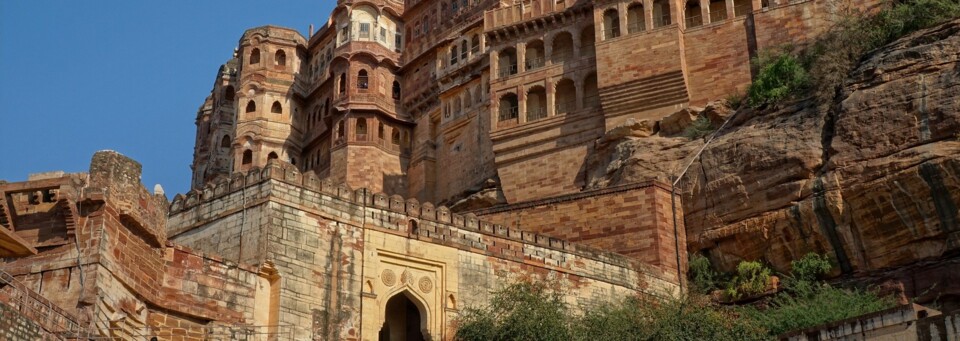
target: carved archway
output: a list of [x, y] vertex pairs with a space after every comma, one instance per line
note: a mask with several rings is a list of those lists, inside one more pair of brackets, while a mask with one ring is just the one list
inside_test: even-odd
[[383, 321], [378, 336], [378, 340], [383, 341], [425, 341], [430, 340], [428, 322], [429, 321], [428, 310], [422, 300], [408, 290], [403, 290], [390, 297], [384, 306], [383, 311]]

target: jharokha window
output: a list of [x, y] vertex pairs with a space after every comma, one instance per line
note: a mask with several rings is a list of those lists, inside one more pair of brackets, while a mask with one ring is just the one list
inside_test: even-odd
[[358, 74], [358, 88], [364, 90], [368, 89], [369, 87], [369, 79], [368, 74], [366, 70], [360, 70]]

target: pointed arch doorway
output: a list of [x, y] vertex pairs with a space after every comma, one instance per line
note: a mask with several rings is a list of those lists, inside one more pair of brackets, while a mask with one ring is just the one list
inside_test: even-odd
[[396, 294], [387, 301], [384, 317], [384, 322], [379, 333], [379, 341], [424, 341], [428, 340], [423, 333], [426, 317], [423, 309], [419, 306], [410, 298], [406, 292], [402, 292]]

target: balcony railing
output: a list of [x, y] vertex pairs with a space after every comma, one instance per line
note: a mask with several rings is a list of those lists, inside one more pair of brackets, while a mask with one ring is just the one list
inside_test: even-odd
[[[484, 29], [487, 31], [501, 27], [508, 26], [523, 21], [548, 15], [562, 12], [574, 5], [579, 0], [562, 0], [552, 1], [527, 2], [525, 3], [521, 2], [513, 5], [484, 12]], [[531, 4], [537, 4], [535, 7]]]
[[527, 112], [527, 121], [530, 122], [545, 118], [547, 117], [547, 111], [543, 108], [536, 108], [534, 109], [528, 109]]
[[690, 16], [685, 19], [685, 24], [687, 28], [691, 28], [701, 26], [703, 25], [702, 15], [693, 15], [695, 16]]
[[534, 58], [530, 59], [527, 59], [525, 65], [525, 69], [528, 70], [533, 70], [541, 67], [544, 66], [544, 59], [542, 58]]
[[603, 35], [604, 39], [611, 39], [616, 38], [620, 36], [620, 32], [619, 27], [613, 27], [615, 28], [611, 28], [603, 30]]
[[499, 72], [499, 74], [500, 78], [504, 78], [508, 77], [517, 73], [517, 66], [516, 64], [512, 64], [502, 68]]
[[711, 22], [715, 22], [722, 21], [727, 19], [727, 14], [726, 9], [721, 9], [719, 10], [710, 12], [710, 20]]
[[516, 107], [511, 107], [507, 108], [501, 108], [500, 111], [499, 117], [499, 121], [504, 121], [517, 118], [518, 116], [518, 108]]
[[670, 25], [672, 24], [671, 17], [668, 13], [664, 15], [656, 16], [654, 18], [654, 26], [655, 28]]
[[566, 101], [558, 101], [555, 106], [555, 112], [557, 115], [564, 114], [572, 112], [576, 110], [576, 100], [568, 100]]
[[640, 21], [638, 22], [630, 23], [628, 26], [628, 33], [630, 34], [637, 33], [645, 31], [646, 27], [644, 21]]
[[600, 105], [599, 96], [597, 95], [592, 95], [590, 96], [585, 96], [583, 100], [585, 108], [586, 107], [596, 107]]
[[736, 17], [743, 16], [747, 15], [753, 11], [753, 7], [751, 3], [747, 3], [739, 6], [735, 6], [734, 10], [735, 14]]

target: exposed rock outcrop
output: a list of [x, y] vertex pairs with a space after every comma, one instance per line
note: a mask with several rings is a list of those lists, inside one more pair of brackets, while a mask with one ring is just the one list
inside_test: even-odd
[[[689, 250], [704, 252], [723, 269], [732, 269], [741, 259], [763, 259], [780, 271], [789, 270], [789, 261], [811, 251], [833, 255], [839, 273], [857, 273], [902, 266], [922, 260], [936, 259], [960, 253], [960, 140], [960, 20], [913, 34], [871, 53], [852, 73], [831, 105], [819, 106], [809, 99], [762, 110], [743, 109], [737, 112], [729, 124], [693, 163], [681, 181]], [[677, 137], [653, 136], [604, 144], [589, 158], [588, 187], [596, 188], [653, 178], [670, 178], [678, 173], [704, 142]], [[712, 107], [702, 112], [717, 125], [729, 116], [723, 108]]]

